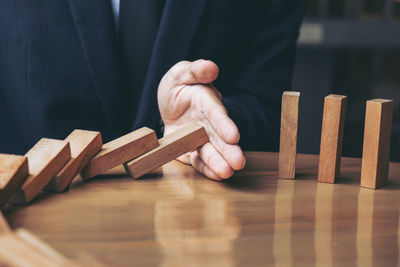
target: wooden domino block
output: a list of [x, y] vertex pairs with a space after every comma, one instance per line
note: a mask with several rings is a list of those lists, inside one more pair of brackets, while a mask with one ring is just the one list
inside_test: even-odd
[[22, 228], [15, 231], [15, 236], [20, 240], [33, 251], [41, 255], [46, 258], [50, 261], [52, 261], [55, 266], [72, 266], [73, 264], [72, 262], [57, 251], [44, 242], [28, 231]]
[[0, 234], [8, 233], [11, 232], [10, 226], [9, 225], [7, 221], [1, 212], [0, 213]]
[[89, 254], [85, 253], [80, 253], [75, 260], [75, 261], [79, 266], [83, 266], [100, 267], [113, 266], [113, 264], [111, 264], [108, 260], [107, 262], [103, 264], [103, 263], [100, 259], [100, 257], [95, 257]]
[[25, 204], [31, 202], [34, 198], [51, 180], [56, 174], [67, 162], [71, 157], [70, 146], [68, 142], [66, 141], [44, 138], [42, 138], [33, 148], [26, 153], [29, 165], [29, 176], [21, 187], [12, 198], [11, 201], [15, 203]]
[[384, 185], [388, 182], [389, 154], [390, 150], [390, 141], [392, 120], [394, 105], [393, 100], [377, 99], [367, 101], [366, 108], [364, 135], [362, 160], [361, 181], [360, 185], [367, 188], [374, 189], [378, 188]]
[[160, 146], [146, 153], [131, 161], [124, 164], [124, 166], [129, 176], [136, 179], [140, 177], [154, 169], [159, 167], [172, 160], [173, 160], [187, 152], [189, 152], [206, 143], [209, 141], [208, 136], [204, 128], [196, 123], [192, 123], [158, 140]]
[[102, 146], [102, 141], [100, 132], [91, 131], [83, 130], [75, 130], [64, 140], [70, 142], [71, 152], [71, 158], [68, 162], [56, 175], [52, 180], [45, 188], [46, 191], [60, 192], [64, 191], [68, 186], [76, 175], [80, 173], [83, 169], [96, 154], [101, 150]]
[[134, 158], [158, 146], [158, 142], [157, 137], [154, 131], [146, 127], [141, 128], [103, 145], [102, 149], [90, 162], [81, 173], [84, 180], [86, 180], [102, 173]]
[[346, 108], [347, 100], [346, 96], [332, 94], [325, 97], [324, 104], [321, 138], [318, 174], [318, 181], [325, 183], [334, 183], [340, 174], [340, 168], [342, 149], [344, 127]]
[[0, 266], [45, 266], [42, 264], [54, 264], [45, 259], [41, 259], [44, 257], [38, 253], [32, 252], [30, 248], [26, 245], [14, 235], [10, 233], [5, 235], [0, 235]]
[[28, 176], [28, 159], [24, 156], [12, 155], [4, 154], [0, 154], [0, 210], [24, 182]]
[[9, 231], [0, 235], [0, 266], [66, 266], [80, 266], [68, 259], [51, 247], [28, 231], [21, 228], [14, 232]]
[[[24, 240], [25, 237], [20, 237], [18, 233], [14, 234], [10, 233], [5, 235], [0, 235], [0, 266], [11, 266], [77, 266], [62, 256], [62, 260], [59, 258], [55, 259], [55, 254], [46, 254], [50, 251], [37, 246], [42, 246], [44, 243], [32, 243], [32, 240], [28, 241]], [[39, 240], [35, 238], [35, 242]]]
[[282, 96], [281, 120], [280, 141], [279, 161], [278, 178], [294, 179], [295, 177], [296, 158], [297, 148], [298, 121], [300, 92], [285, 91]]

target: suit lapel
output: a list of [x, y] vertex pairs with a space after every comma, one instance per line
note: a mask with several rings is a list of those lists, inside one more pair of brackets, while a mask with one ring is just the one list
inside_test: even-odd
[[173, 65], [182, 60], [188, 60], [188, 52], [204, 10], [207, 0], [194, 0], [188, 1], [166, 0], [165, 8], [163, 14], [148, 70], [144, 85], [143, 92], [139, 104], [139, 109], [134, 124], [134, 129], [144, 126], [157, 127], [159, 123], [160, 118], [158, 110], [157, 97], [157, 91], [158, 85], [162, 77]]
[[81, 43], [96, 90], [96, 93], [103, 108], [112, 134], [114, 135], [118, 120], [114, 111], [118, 103], [113, 103], [113, 99], [118, 99], [116, 94], [118, 93], [117, 86], [117, 64], [115, 50], [116, 45], [115, 30], [110, 2], [107, 0], [100, 1], [96, 0], [68, 0], [75, 25], [78, 32]]

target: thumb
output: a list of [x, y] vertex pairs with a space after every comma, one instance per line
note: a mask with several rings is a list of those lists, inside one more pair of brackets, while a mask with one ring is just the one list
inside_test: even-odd
[[195, 61], [191, 63], [190, 68], [190, 70], [194, 79], [197, 83], [205, 84], [212, 83], [218, 76], [219, 70], [217, 65], [213, 62], [208, 60], [204, 60], [200, 59]]
[[183, 61], [179, 62], [172, 67], [165, 75], [163, 79], [167, 87], [171, 88], [179, 85], [204, 84], [212, 83], [218, 76], [219, 69], [215, 63], [211, 61], [207, 60], [200, 59], [193, 62]]

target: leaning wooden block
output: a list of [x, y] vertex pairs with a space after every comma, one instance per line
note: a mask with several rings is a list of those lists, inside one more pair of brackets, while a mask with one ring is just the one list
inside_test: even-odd
[[295, 177], [296, 154], [297, 150], [298, 117], [299, 109], [299, 102], [300, 94], [299, 92], [285, 91], [282, 96], [281, 123], [280, 142], [279, 161], [278, 178], [294, 179]]
[[84, 180], [91, 178], [128, 161], [158, 146], [158, 142], [157, 137], [154, 131], [144, 126], [143, 128], [139, 129], [103, 145], [102, 149], [90, 162], [81, 173]]
[[71, 157], [70, 146], [68, 142], [66, 141], [44, 138], [42, 138], [26, 155], [28, 159], [29, 167], [29, 175], [28, 177], [20, 189], [16, 193], [11, 200], [12, 202], [25, 204], [31, 202], [36, 195], [47, 185], [56, 174], [67, 162]]
[[160, 146], [146, 153], [131, 161], [124, 164], [126, 170], [128, 175], [136, 179], [140, 177], [154, 169], [159, 167], [168, 162], [175, 159], [180, 156], [195, 149], [208, 142], [208, 135], [203, 127], [195, 123], [186, 126], [174, 132], [159, 139]]
[[367, 101], [366, 109], [363, 148], [361, 178], [361, 186], [366, 188], [375, 189], [385, 185], [388, 181], [389, 156], [390, 148], [390, 140], [392, 120], [394, 105], [393, 100], [377, 99]]
[[318, 174], [318, 181], [325, 183], [334, 183], [340, 174], [340, 168], [342, 149], [344, 127], [347, 97], [345, 96], [332, 94], [324, 98], [324, 108], [322, 125], [321, 140], [319, 161]]
[[100, 132], [91, 131], [83, 130], [75, 130], [64, 140], [70, 142], [71, 152], [71, 158], [66, 165], [62, 168], [45, 188], [45, 190], [49, 191], [58, 192], [63, 192], [68, 186], [76, 175], [80, 173], [83, 169], [96, 154], [101, 150], [102, 146], [102, 141]]
[[28, 159], [24, 156], [12, 155], [4, 154], [0, 154], [0, 210], [24, 182], [28, 176]]

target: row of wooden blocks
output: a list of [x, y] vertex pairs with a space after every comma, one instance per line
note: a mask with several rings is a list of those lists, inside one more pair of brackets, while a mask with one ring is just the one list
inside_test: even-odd
[[86, 180], [103, 173], [119, 165], [123, 164], [129, 176], [136, 179], [172, 160], [208, 142], [208, 135], [203, 127], [194, 123], [185, 126], [170, 134], [158, 140], [154, 131], [145, 127], [132, 132], [103, 145], [100, 132], [75, 129], [65, 140], [59, 140], [43, 138], [23, 156], [4, 154], [0, 154], [0, 209], [9, 201], [20, 204], [26, 204], [32, 201], [43, 189], [48, 191], [59, 192], [65, 191], [76, 175], [81, 174], [82, 178]]
[[[390, 141], [391, 128], [394, 106], [393, 100], [379, 99], [367, 100], [366, 108], [362, 160], [360, 187], [375, 189], [387, 184], [388, 180]], [[332, 94], [325, 97], [324, 103], [319, 161], [318, 174], [318, 181], [325, 183], [334, 183], [340, 175], [340, 167], [344, 128], [347, 98], [346, 96]], [[295, 174], [298, 122], [300, 93], [287, 91], [282, 94], [281, 131], [278, 178], [295, 179]]]

